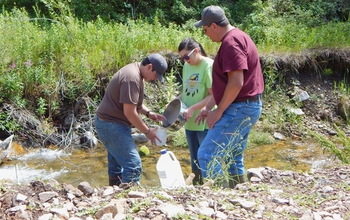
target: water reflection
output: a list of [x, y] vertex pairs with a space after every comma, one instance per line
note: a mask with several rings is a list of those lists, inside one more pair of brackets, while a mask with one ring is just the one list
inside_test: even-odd
[[[107, 166], [107, 153], [104, 146], [100, 145], [95, 149], [73, 149], [69, 151], [54, 149], [34, 149], [21, 155], [13, 156], [13, 160], [4, 162], [0, 167], [1, 179], [5, 178], [17, 182], [26, 182], [34, 180], [44, 180], [54, 178], [61, 183], [68, 183], [76, 186], [83, 181], [87, 181], [92, 185], [98, 187], [103, 186], [108, 184]], [[246, 150], [245, 159], [246, 168], [260, 167], [267, 166], [282, 170], [308, 171], [318, 166], [331, 165], [336, 163], [326, 157], [329, 157], [323, 154], [321, 149], [318, 144], [313, 143], [293, 142], [289, 141], [285, 142], [282, 141], [275, 144], [256, 147]], [[143, 169], [143, 175], [141, 181], [142, 186], [160, 186], [156, 169], [156, 164], [160, 155], [159, 153], [162, 147], [156, 146], [146, 145], [150, 150], [150, 156], [142, 157]], [[183, 173], [186, 178], [191, 172], [188, 149], [183, 147], [168, 147], [176, 156], [182, 167]]]
[[338, 162], [332, 160], [330, 155], [324, 153], [322, 149], [319, 144], [311, 141], [281, 141], [274, 144], [255, 147], [247, 150], [245, 156], [245, 164], [247, 168], [260, 167], [266, 166], [281, 170], [306, 171], [311, 171], [319, 167], [331, 167]]
[[[18, 155], [9, 161], [5, 161], [0, 168], [1, 175], [0, 179], [9, 179], [15, 182], [26, 182], [34, 180], [46, 180], [52, 178], [54, 178], [60, 182], [70, 183], [76, 187], [81, 181], [86, 181], [95, 186], [101, 186], [108, 185], [107, 162], [107, 152], [103, 146], [99, 145], [96, 149], [73, 149], [69, 152], [67, 151], [54, 149], [33, 149], [21, 156]], [[157, 146], [148, 146], [150, 150], [150, 156], [142, 157], [143, 169], [143, 175], [141, 180], [141, 184], [147, 186], [156, 186], [160, 185], [156, 171], [156, 164], [160, 155], [159, 153], [162, 148]], [[167, 148], [175, 153], [182, 166], [184, 175], [188, 176], [190, 172], [190, 163], [187, 149], [177, 147], [175, 148]]]

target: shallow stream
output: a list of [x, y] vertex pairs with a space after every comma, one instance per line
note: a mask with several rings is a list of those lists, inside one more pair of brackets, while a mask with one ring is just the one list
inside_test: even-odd
[[[80, 182], [85, 181], [89, 182], [93, 186], [100, 187], [108, 184], [107, 165], [107, 153], [104, 147], [100, 145], [95, 149], [75, 149], [65, 150], [52, 148], [40, 149], [34, 149], [23, 153], [22, 147], [15, 143], [13, 145], [14, 151], [11, 156], [12, 160], [5, 161], [0, 167], [0, 179], [9, 179], [15, 182], [21, 183], [34, 180], [46, 180], [54, 177], [59, 183], [68, 183], [77, 186]], [[266, 166], [281, 170], [308, 171], [318, 167], [331, 166], [336, 163], [326, 155], [324, 155], [321, 148], [317, 143], [289, 141], [280, 141], [274, 144], [259, 146], [247, 150], [245, 154], [245, 164], [247, 169]], [[143, 169], [143, 175], [141, 181], [141, 186], [160, 186], [155, 166], [160, 155], [159, 151], [165, 147], [146, 145], [150, 150], [150, 155], [142, 157]], [[188, 148], [167, 146], [166, 148], [174, 153], [180, 162], [185, 178], [190, 174], [190, 168], [189, 153]], [[13, 153], [17, 151], [17, 156]]]

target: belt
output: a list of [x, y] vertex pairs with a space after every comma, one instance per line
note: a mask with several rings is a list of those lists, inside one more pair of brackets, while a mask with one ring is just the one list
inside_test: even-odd
[[237, 99], [232, 102], [233, 103], [248, 102], [256, 102], [260, 100], [261, 100], [261, 94], [251, 97]]

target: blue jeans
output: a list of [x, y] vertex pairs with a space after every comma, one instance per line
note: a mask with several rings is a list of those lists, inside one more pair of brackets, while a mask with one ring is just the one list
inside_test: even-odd
[[204, 139], [207, 134], [208, 130], [207, 129], [203, 131], [193, 131], [185, 129], [186, 135], [186, 137], [190, 153], [191, 161], [191, 167], [192, 171], [195, 171], [200, 170], [198, 162], [197, 153], [200, 146]]
[[101, 141], [106, 148], [108, 152], [108, 172], [109, 178], [116, 178], [121, 175], [123, 183], [137, 183], [140, 181], [142, 172], [142, 165], [140, 156], [137, 150], [137, 147], [132, 137], [131, 131], [130, 127], [124, 124], [100, 120], [96, 115], [95, 118], [95, 125], [98, 136]]
[[262, 108], [262, 100], [251, 102], [248, 101], [244, 102], [232, 103], [224, 112], [221, 118], [216, 123], [213, 128], [209, 130], [207, 135], [201, 145], [198, 151], [198, 159], [202, 172], [203, 177], [214, 179], [219, 176], [223, 176], [224, 172], [230, 175], [242, 175], [245, 173], [244, 160], [243, 154], [246, 147], [249, 132], [253, 126], [258, 120], [261, 114]]

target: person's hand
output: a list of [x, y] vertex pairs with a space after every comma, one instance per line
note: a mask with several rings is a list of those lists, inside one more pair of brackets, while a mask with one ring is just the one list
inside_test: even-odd
[[156, 145], [156, 141], [157, 139], [160, 143], [161, 141], [157, 135], [156, 134], [156, 129], [157, 131], [158, 127], [152, 127], [151, 129], [150, 127], [150, 132], [147, 134], [145, 134], [148, 139], [150, 140], [152, 145]]
[[152, 112], [149, 113], [149, 118], [153, 121], [157, 123], [160, 121], [163, 121], [167, 119], [163, 116], [163, 115]]
[[194, 112], [192, 108], [190, 107], [188, 108], [183, 112], [183, 116], [186, 122], [193, 116]]
[[198, 124], [199, 126], [202, 122], [204, 125], [206, 118], [207, 118], [209, 114], [209, 109], [208, 111], [205, 107], [201, 109], [195, 119], [194, 122]]
[[206, 119], [207, 125], [209, 129], [212, 129], [216, 122], [222, 117], [222, 113], [221, 113], [216, 109], [212, 111], [210, 111], [209, 110], [208, 115]]

